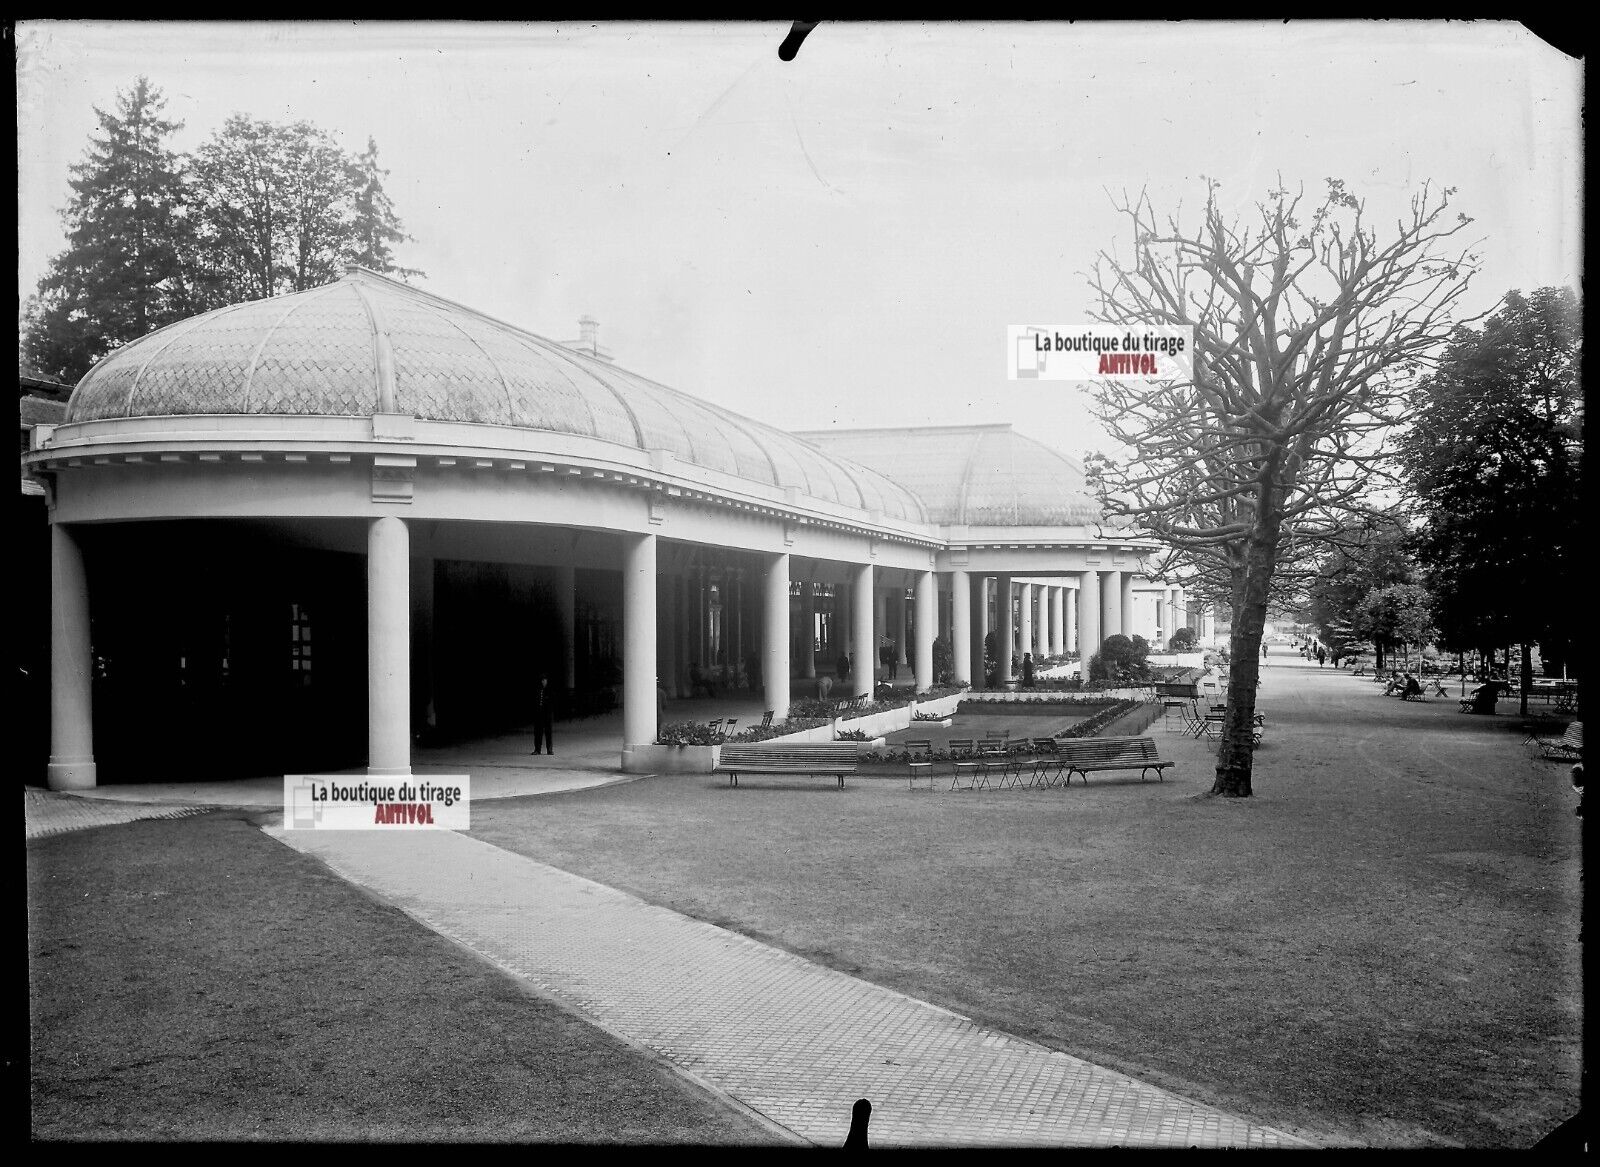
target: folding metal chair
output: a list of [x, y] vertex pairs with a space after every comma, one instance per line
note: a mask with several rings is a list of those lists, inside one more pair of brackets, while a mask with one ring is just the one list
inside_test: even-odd
[[729, 718], [724, 722], [720, 733], [723, 740], [725, 740], [733, 734], [737, 725], [738, 719], [734, 718]]
[[774, 715], [775, 710], [768, 710], [764, 711], [761, 726], [762, 729], [770, 728]]
[[921, 739], [909, 740], [904, 743], [908, 751], [908, 789], [915, 789], [914, 782], [921, 774], [928, 778], [928, 790], [933, 791], [933, 764], [931, 740]]
[[979, 749], [976, 787], [989, 788], [991, 777], [999, 774], [994, 789], [1002, 789], [1011, 768], [1008, 732], [1000, 733], [992, 732], [987, 734]]
[[[1031, 743], [1034, 753], [1034, 772], [1032, 785], [1050, 787], [1061, 777], [1064, 762], [1059, 753], [1056, 740], [1052, 737], [1032, 738]], [[1049, 773], [1050, 767], [1054, 767], [1054, 776]]]
[[952, 739], [949, 743], [953, 767], [953, 777], [950, 790], [960, 789], [959, 783], [964, 773], [968, 779], [967, 789], [974, 788], [981, 764], [975, 753], [974, 739]]
[[720, 718], [707, 723], [707, 728], [714, 734], [720, 733], [720, 729], [722, 722]]

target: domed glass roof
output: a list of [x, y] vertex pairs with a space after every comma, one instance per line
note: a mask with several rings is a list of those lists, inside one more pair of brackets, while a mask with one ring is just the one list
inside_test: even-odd
[[[241, 414], [359, 416], [392, 411], [428, 420], [502, 425], [592, 437], [644, 450], [666, 450], [684, 462], [898, 519], [926, 522], [923, 506], [911, 491], [881, 474], [780, 431], [435, 296], [359, 268], [327, 286], [275, 298], [232, 305], [171, 325], [116, 350], [85, 374], [71, 397], [65, 422], [144, 416]], [[379, 373], [386, 360], [392, 369], [392, 383]]]
[[1082, 463], [1012, 429], [1009, 424], [982, 425], [803, 431], [798, 435], [825, 452], [869, 466], [909, 489], [921, 499], [930, 522], [949, 525], [994, 526], [1084, 526], [1102, 519], [1101, 507], [1087, 485]]

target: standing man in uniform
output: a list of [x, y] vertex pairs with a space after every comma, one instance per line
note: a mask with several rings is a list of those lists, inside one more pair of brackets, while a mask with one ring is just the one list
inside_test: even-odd
[[553, 756], [552, 728], [553, 724], [554, 692], [550, 689], [548, 674], [541, 672], [535, 694], [535, 748], [531, 753], [538, 756], [541, 752], [541, 744], [548, 754]]

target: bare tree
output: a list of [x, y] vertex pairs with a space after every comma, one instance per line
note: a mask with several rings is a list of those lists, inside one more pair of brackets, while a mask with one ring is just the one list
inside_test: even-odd
[[1252, 728], [1265, 619], [1283, 563], [1303, 564], [1305, 550], [1342, 530], [1377, 485], [1388, 485], [1385, 442], [1399, 392], [1447, 336], [1477, 259], [1452, 240], [1472, 220], [1446, 214], [1453, 191], [1423, 186], [1384, 242], [1341, 181], [1330, 179], [1323, 199], [1303, 210], [1304, 194], [1275, 189], [1243, 220], [1227, 216], [1212, 180], [1198, 225], [1186, 232], [1175, 214], [1162, 221], [1145, 196], [1117, 204], [1134, 232], [1131, 262], [1102, 252], [1089, 276], [1099, 318], [1113, 324], [1193, 326], [1192, 375], [1181, 381], [1102, 381], [1095, 410], [1108, 431], [1132, 450], [1129, 459], [1097, 467], [1106, 515], [1144, 527], [1232, 608], [1231, 674], [1213, 794], [1245, 798], [1251, 794]]

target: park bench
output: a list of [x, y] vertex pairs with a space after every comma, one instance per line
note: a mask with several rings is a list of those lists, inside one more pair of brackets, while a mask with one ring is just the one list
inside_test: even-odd
[[727, 773], [730, 778], [730, 787], [738, 787], [740, 775], [760, 774], [830, 776], [837, 778], [839, 788], [843, 790], [845, 777], [857, 770], [858, 748], [852, 743], [797, 743], [778, 746], [764, 743], [750, 746], [723, 746], [713, 773]]
[[1582, 722], [1573, 722], [1568, 726], [1560, 739], [1548, 739], [1539, 737], [1535, 732], [1529, 731], [1526, 740], [1539, 748], [1542, 757], [1549, 760], [1572, 761], [1582, 761], [1583, 737]]
[[1136, 737], [1132, 738], [1081, 738], [1060, 740], [1056, 746], [1066, 784], [1070, 785], [1071, 773], [1078, 772], [1087, 785], [1087, 773], [1091, 771], [1137, 769], [1141, 771], [1141, 781], [1145, 780], [1148, 770], [1155, 769], [1159, 780], [1164, 781], [1163, 769], [1175, 763], [1159, 759], [1155, 739]]

